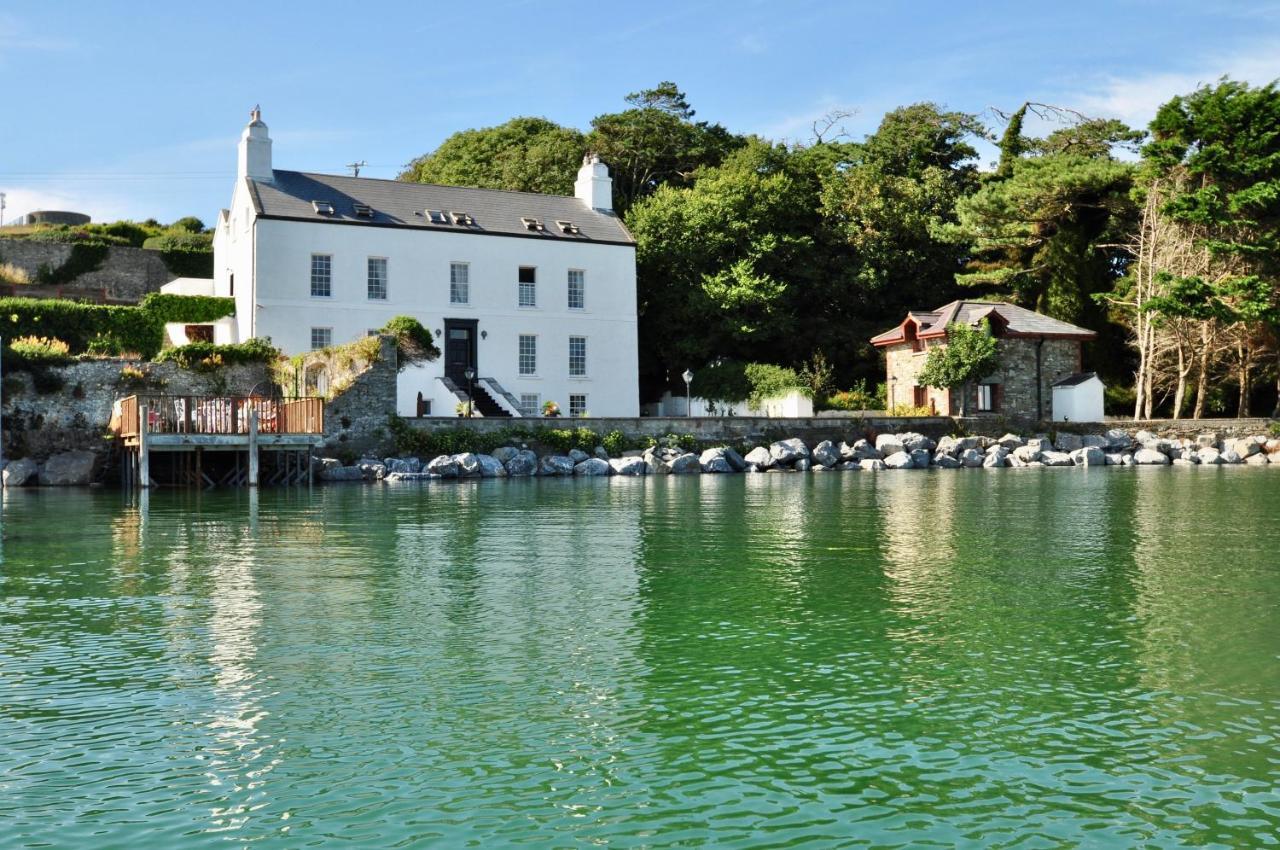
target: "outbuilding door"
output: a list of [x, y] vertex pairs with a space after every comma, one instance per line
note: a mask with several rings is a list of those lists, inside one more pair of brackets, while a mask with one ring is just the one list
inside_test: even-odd
[[477, 369], [477, 356], [476, 334], [478, 319], [445, 319], [444, 337], [445, 375], [454, 381], [458, 386], [466, 387], [467, 383], [465, 372], [467, 368]]

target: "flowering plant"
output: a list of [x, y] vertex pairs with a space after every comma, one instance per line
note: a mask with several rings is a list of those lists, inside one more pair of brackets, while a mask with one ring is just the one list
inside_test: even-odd
[[543, 416], [550, 417], [558, 417], [560, 414], [560, 409], [558, 404], [554, 401], [548, 400], [542, 406], [542, 410]]

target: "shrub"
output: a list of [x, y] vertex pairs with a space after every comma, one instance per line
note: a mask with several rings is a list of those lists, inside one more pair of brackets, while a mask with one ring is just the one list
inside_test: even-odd
[[708, 400], [724, 402], [743, 402], [751, 395], [751, 384], [746, 375], [746, 363], [730, 360], [719, 360], [704, 367], [696, 372], [690, 388], [691, 393]]
[[227, 297], [176, 295], [156, 292], [147, 295], [140, 304], [141, 308], [163, 323], [173, 323], [196, 324], [213, 322], [235, 314], [235, 299]]
[[896, 417], [930, 417], [935, 415], [932, 409], [926, 406], [918, 406], [907, 404], [896, 404], [889, 408], [887, 412], [889, 416]]
[[758, 406], [764, 399], [786, 394], [796, 389], [809, 396], [811, 392], [799, 375], [792, 369], [771, 364], [752, 363], [745, 366], [745, 374], [751, 388], [749, 401], [753, 407]]
[[163, 339], [163, 323], [148, 311], [137, 307], [93, 305], [53, 299], [0, 298], [0, 333], [6, 337], [31, 336], [55, 337], [66, 342], [72, 354], [88, 352], [91, 341], [113, 340], [116, 350], [136, 351], [143, 357], [153, 357], [160, 349]]
[[816, 351], [804, 365], [800, 373], [800, 377], [809, 391], [809, 396], [813, 399], [815, 407], [820, 407], [834, 388], [834, 369], [825, 355], [822, 351]]
[[168, 226], [170, 231], [183, 231], [198, 234], [204, 232], [206, 228], [202, 220], [194, 216], [187, 216], [177, 220]]
[[12, 351], [21, 359], [31, 362], [66, 362], [69, 358], [69, 346], [63, 341], [54, 337], [23, 336], [13, 340], [8, 344]]
[[560, 415], [560, 408], [557, 402], [550, 400], [546, 400], [542, 406], [542, 415], [545, 417], [555, 417]]
[[30, 283], [30, 277], [25, 269], [13, 264], [0, 262], [0, 283], [7, 284], [21, 285]]
[[624, 434], [618, 430], [612, 430], [601, 439], [601, 445], [605, 448], [606, 452], [612, 457], [617, 457], [628, 448], [628, 442]]
[[186, 369], [214, 371], [226, 365], [253, 363], [273, 363], [281, 357], [281, 353], [271, 343], [269, 339], [253, 338], [242, 343], [230, 344], [219, 344], [198, 342], [163, 350], [154, 360], [158, 362], [171, 361]]
[[408, 366], [435, 360], [441, 353], [435, 345], [433, 336], [418, 320], [408, 316], [395, 316], [380, 329], [382, 333], [395, 336], [397, 341], [397, 354], [399, 367], [401, 371]]
[[853, 411], [868, 410], [883, 410], [886, 406], [886, 388], [884, 383], [877, 383], [875, 393], [868, 392], [866, 382], [860, 381], [849, 390], [834, 393], [827, 397], [822, 407], [825, 409]]
[[1280, 422], [1271, 422], [1268, 427], [1268, 435], [1273, 438], [1280, 438]]

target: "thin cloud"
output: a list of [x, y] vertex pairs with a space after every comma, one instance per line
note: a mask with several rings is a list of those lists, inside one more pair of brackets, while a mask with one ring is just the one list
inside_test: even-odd
[[34, 34], [13, 15], [0, 15], [0, 61], [4, 60], [8, 55], [20, 52], [63, 52], [75, 49], [79, 45], [70, 39]]

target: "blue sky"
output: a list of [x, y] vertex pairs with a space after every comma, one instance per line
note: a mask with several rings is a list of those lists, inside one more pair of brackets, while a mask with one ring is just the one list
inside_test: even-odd
[[95, 219], [198, 216], [210, 223], [230, 198], [237, 137], [253, 104], [260, 103], [273, 137], [276, 167], [343, 173], [344, 163], [364, 159], [368, 176], [393, 177], [403, 164], [459, 129], [491, 125], [516, 115], [538, 115], [585, 129], [593, 115], [622, 108], [625, 94], [669, 78], [685, 89], [700, 118], [774, 138], [805, 140], [814, 119], [835, 108], [857, 110], [844, 126], [859, 139], [892, 107], [929, 99], [966, 112], [1013, 107], [1030, 98], [1144, 125], [1160, 102], [1225, 74], [1259, 84], [1280, 77], [1280, 2], [990, 2], [986, 3], [652, 2], [640, 4], [533, 2], [307, 2], [130, 3], [41, 1], [0, 5], [0, 190], [9, 193], [9, 217], [41, 207], [88, 211]]

